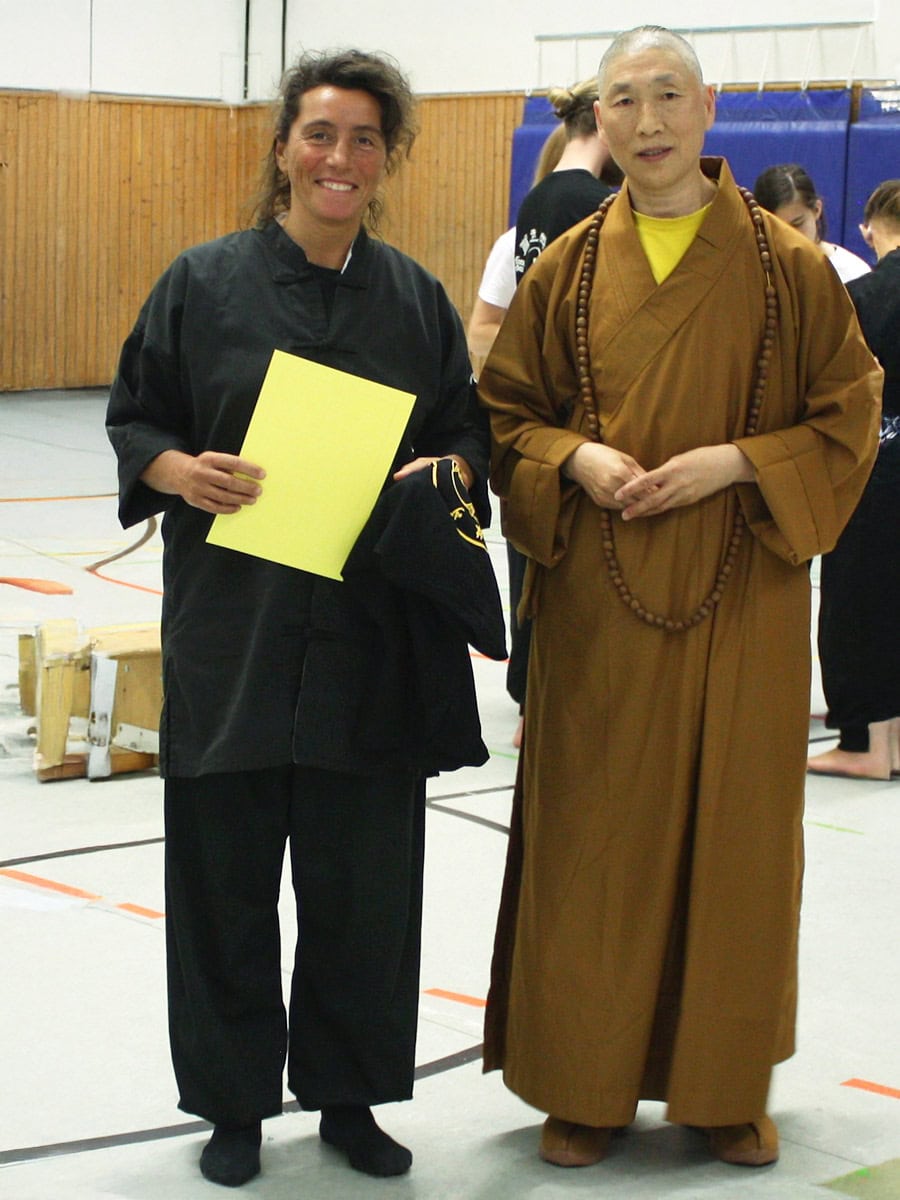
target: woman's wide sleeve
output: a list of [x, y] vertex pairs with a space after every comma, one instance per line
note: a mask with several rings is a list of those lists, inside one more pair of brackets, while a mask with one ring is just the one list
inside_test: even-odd
[[190, 452], [189, 418], [184, 405], [179, 367], [179, 340], [182, 310], [185, 265], [179, 260], [159, 280], [143, 307], [134, 327], [123, 345], [107, 408], [107, 432], [118, 459], [119, 491], [119, 517], [123, 527], [128, 527], [170, 506], [177, 498], [157, 492], [142, 482], [140, 476], [152, 460], [165, 450], [172, 449]]

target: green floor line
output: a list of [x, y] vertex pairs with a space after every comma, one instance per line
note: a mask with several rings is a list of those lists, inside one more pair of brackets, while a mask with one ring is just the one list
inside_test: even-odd
[[850, 828], [837, 826], [821, 822], [809, 820], [805, 820], [804, 824], [840, 832], [855, 834], [863, 836], [865, 832]]
[[893, 1159], [879, 1166], [862, 1168], [821, 1185], [845, 1196], [852, 1197], [856, 1200], [896, 1200], [900, 1193], [900, 1159]]

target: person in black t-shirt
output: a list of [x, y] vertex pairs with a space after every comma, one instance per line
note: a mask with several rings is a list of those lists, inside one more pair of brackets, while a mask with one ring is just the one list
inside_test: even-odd
[[517, 283], [543, 250], [560, 234], [591, 214], [621, 180], [621, 172], [610, 157], [608, 149], [599, 137], [593, 107], [597, 94], [596, 78], [592, 78], [567, 89], [555, 89], [549, 93], [549, 99], [566, 130], [566, 146], [554, 170], [528, 193], [520, 206], [516, 223], [516, 251], [515, 264]]

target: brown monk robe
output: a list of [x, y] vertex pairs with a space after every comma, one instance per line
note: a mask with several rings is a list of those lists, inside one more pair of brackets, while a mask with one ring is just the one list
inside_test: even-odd
[[692, 504], [635, 521], [610, 513], [624, 583], [646, 608], [676, 620], [692, 614], [710, 591], [730, 542], [737, 508], [749, 522], [719, 603], [703, 622], [682, 633], [649, 626], [621, 602], [603, 556], [600, 509], [559, 468], [588, 437], [576, 368], [575, 309], [588, 221], [558, 238], [524, 279], [480, 379], [479, 390], [493, 422], [493, 487], [508, 500], [508, 536], [532, 561], [523, 605], [534, 621], [524, 744], [487, 1014], [485, 1070], [502, 1068], [507, 1085], [527, 1102], [564, 1120], [601, 1128], [628, 1124], [640, 1098], [666, 1100], [669, 1121], [702, 1126], [738, 1125], [764, 1113], [772, 1065], [793, 1053], [810, 667], [808, 559], [833, 547], [864, 486], [875, 455], [881, 376], [861, 337], [845, 289], [817, 249], [765, 214], [779, 311], [757, 434], [743, 437], [766, 320], [765, 279], [748, 209], [723, 161], [703, 160], [702, 171], [719, 186], [698, 233], [675, 270], [657, 286], [636, 231], [626, 185], [603, 224], [589, 306], [590, 361], [604, 441], [650, 470], [686, 450], [735, 442], [755, 469], [755, 482], [732, 485]]

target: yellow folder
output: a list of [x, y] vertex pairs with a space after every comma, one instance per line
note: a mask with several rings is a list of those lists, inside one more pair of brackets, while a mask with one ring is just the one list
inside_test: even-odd
[[373, 508], [394, 457], [416, 396], [277, 350], [273, 354], [240, 454], [266, 471], [257, 503], [242, 507], [237, 513], [216, 516], [207, 537], [207, 542], [340, 581], [344, 563]]

